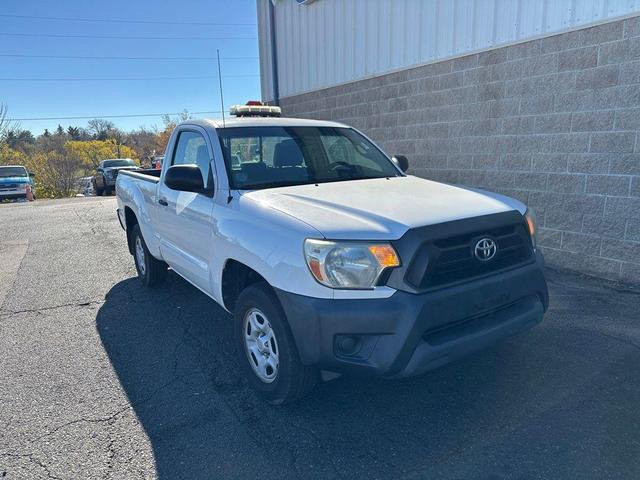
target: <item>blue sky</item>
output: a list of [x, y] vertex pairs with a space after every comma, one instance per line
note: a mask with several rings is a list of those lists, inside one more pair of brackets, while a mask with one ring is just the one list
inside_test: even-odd
[[[258, 50], [255, 0], [143, 0], [104, 0], [3, 0], [0, 4], [0, 102], [8, 105], [10, 118], [21, 118], [117, 115], [178, 112], [186, 109], [192, 112], [221, 110], [217, 76], [216, 49], [220, 49], [226, 109], [232, 104], [260, 98]], [[65, 128], [70, 125], [85, 126], [87, 120], [21, 120], [21, 126], [39, 134], [46, 128], [53, 130], [59, 123]], [[110, 118], [119, 127], [127, 130], [142, 126], [161, 125], [160, 117]], [[56, 20], [24, 17], [56, 17], [153, 22], [173, 22], [168, 24]], [[51, 56], [97, 57], [178, 57], [178, 60], [57, 58]], [[163, 37], [172, 39], [70, 38], [65, 36]], [[101, 80], [117, 78], [144, 78], [165, 77], [152, 80]], [[178, 39], [174, 37], [232, 37], [212, 39]], [[206, 77], [212, 78], [170, 79], [166, 77]], [[27, 79], [52, 79], [66, 79], [59, 81], [36, 81]], [[39, 55], [44, 57], [18, 57], [13, 55]], [[185, 57], [211, 57], [211, 59], [189, 59]], [[197, 116], [219, 117], [218, 113]], [[82, 78], [97, 79], [90, 81], [71, 80]]]

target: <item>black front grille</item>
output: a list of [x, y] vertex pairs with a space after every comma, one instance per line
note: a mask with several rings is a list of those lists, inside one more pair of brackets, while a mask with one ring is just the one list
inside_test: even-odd
[[1, 186], [0, 185], [0, 190], [6, 190], [6, 191], [10, 190], [14, 190], [18, 188], [18, 184], [6, 184]]
[[[489, 230], [473, 232], [469, 234], [444, 239], [433, 242], [434, 260], [420, 283], [420, 287], [425, 288], [452, 283], [508, 268], [526, 261], [531, 257], [531, 248], [524, 225], [512, 225]], [[494, 258], [488, 261], [481, 261], [476, 258], [474, 252], [474, 247], [479, 240], [486, 237], [492, 239], [496, 242], [497, 250]]]
[[[401, 267], [391, 272], [386, 284], [395, 288], [415, 292], [421, 292], [471, 280], [489, 274], [523, 265], [534, 260], [532, 243], [523, 217], [517, 210], [476, 217], [411, 229], [401, 238], [393, 243], [401, 258], [402, 263]], [[486, 261], [479, 260], [474, 253], [477, 242], [485, 237], [495, 241], [497, 248], [494, 257]]]

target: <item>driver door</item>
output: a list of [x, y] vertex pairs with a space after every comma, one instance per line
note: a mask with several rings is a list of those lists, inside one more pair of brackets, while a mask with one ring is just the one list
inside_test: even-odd
[[[213, 233], [213, 212], [214, 204], [213, 197], [206, 194], [173, 190], [164, 185], [165, 168], [158, 191], [157, 222], [162, 257], [173, 269], [195, 285], [206, 292], [211, 293], [209, 266], [212, 253]], [[171, 157], [165, 160], [170, 163], [167, 168], [174, 165], [196, 164], [202, 173], [205, 188], [212, 187], [213, 177], [211, 170], [212, 152], [205, 131], [195, 126], [186, 126], [177, 133]]]

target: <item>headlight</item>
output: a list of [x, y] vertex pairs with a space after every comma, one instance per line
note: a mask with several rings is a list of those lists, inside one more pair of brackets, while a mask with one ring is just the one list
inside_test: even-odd
[[536, 217], [534, 211], [530, 208], [528, 208], [524, 215], [528, 230], [529, 231], [534, 249], [536, 248], [537, 232], [537, 222]]
[[322, 284], [331, 288], [354, 289], [368, 289], [373, 288], [383, 271], [387, 268], [396, 267], [400, 265], [399, 259], [393, 247], [387, 243], [375, 243], [351, 241], [338, 242], [312, 239], [306, 239], [304, 246], [305, 257], [310, 270], [316, 280]]

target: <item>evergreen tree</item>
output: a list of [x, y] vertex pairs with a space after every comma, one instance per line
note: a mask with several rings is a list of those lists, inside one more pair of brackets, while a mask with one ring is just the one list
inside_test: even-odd
[[69, 126], [67, 130], [67, 133], [72, 140], [80, 140], [81, 138], [81, 132], [79, 128], [75, 127]]

